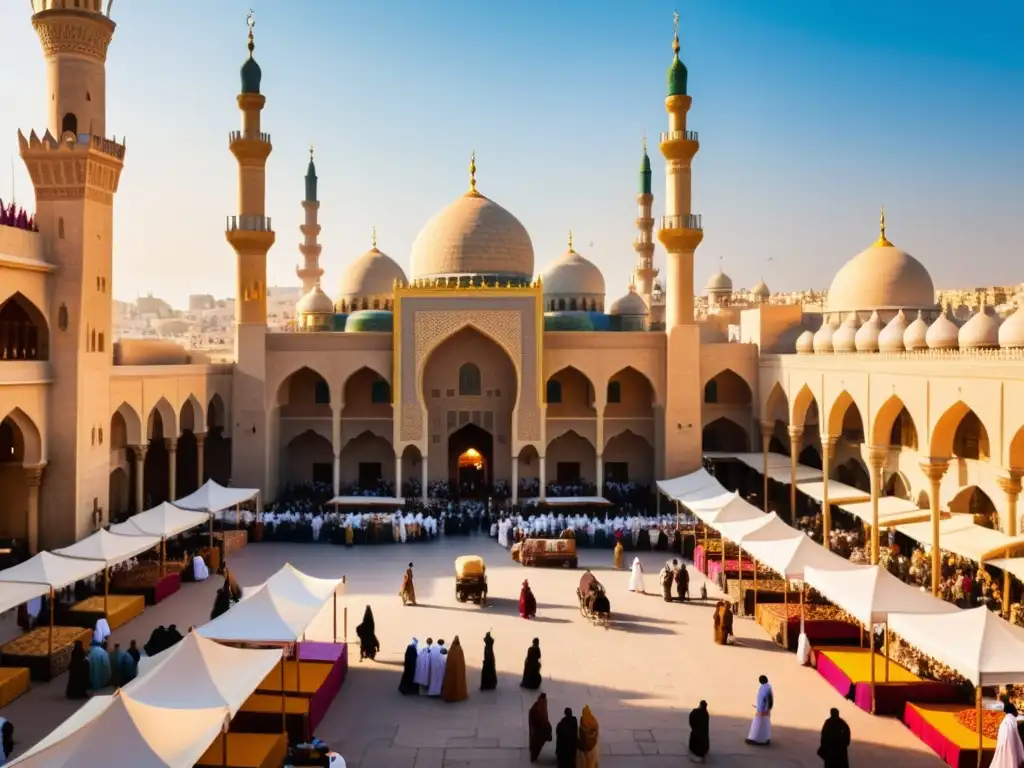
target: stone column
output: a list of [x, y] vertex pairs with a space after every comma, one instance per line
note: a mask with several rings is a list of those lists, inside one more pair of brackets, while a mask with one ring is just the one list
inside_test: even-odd
[[546, 458], [542, 454], [539, 458], [539, 466], [538, 470], [539, 476], [539, 499], [544, 500], [546, 497]]
[[24, 467], [25, 477], [28, 490], [27, 521], [27, 530], [30, 555], [35, 555], [38, 551], [39, 513], [39, 492], [43, 472], [45, 464]]
[[823, 483], [823, 544], [826, 549], [830, 549], [831, 516], [829, 493], [830, 465], [838, 438], [837, 436], [821, 435], [822, 451]]
[[334, 496], [340, 495], [341, 470], [340, 463], [340, 455], [342, 450], [341, 437], [341, 412], [344, 405], [340, 403], [336, 405], [332, 405], [332, 454], [333, 458], [332, 479], [332, 488]]
[[796, 485], [798, 461], [802, 446], [803, 428], [790, 425], [788, 428], [788, 432], [790, 439], [790, 467], [791, 471], [790, 480], [790, 521], [792, 525], [796, 526], [797, 512], [797, 490]]
[[1012, 537], [1018, 535], [1017, 504], [1022, 488], [1022, 472], [1009, 469], [1008, 476], [998, 476], [997, 481], [1007, 497], [1007, 521], [1003, 524], [1003, 529], [1007, 535]]
[[204, 468], [205, 460], [205, 443], [206, 433], [195, 433], [196, 446], [197, 466], [197, 488], [202, 487], [205, 481], [205, 472]]
[[948, 468], [948, 458], [928, 458], [921, 461], [920, 466], [929, 482], [929, 498], [932, 528], [932, 538], [931, 542], [932, 556], [932, 591], [934, 595], [938, 596], [941, 575], [940, 524], [941, 517], [940, 496], [940, 489], [941, 481]]
[[511, 458], [511, 503], [514, 505], [518, 503], [518, 482], [519, 482], [518, 467], [519, 457], [514, 455]]
[[771, 437], [774, 431], [774, 424], [761, 423], [763, 465], [762, 469], [763, 477], [763, 485], [762, 489], [763, 499], [763, 511], [767, 514], [769, 511], [769, 449]]
[[402, 460], [402, 455], [398, 454], [395, 458], [395, 497], [402, 498], [403, 473]]
[[879, 528], [879, 499], [883, 482], [883, 474], [889, 451], [888, 446], [871, 445], [868, 449], [868, 464], [870, 475], [870, 485], [872, 512], [870, 549], [870, 560], [871, 564], [877, 564], [879, 560], [880, 533]]
[[428, 493], [429, 463], [427, 454], [423, 454], [421, 458], [421, 499], [424, 504], [426, 504], [429, 498]]
[[165, 444], [168, 454], [168, 501], [173, 502], [176, 498], [176, 460], [177, 438], [165, 438]]
[[603, 496], [604, 476], [603, 460], [602, 456], [599, 452], [596, 456], [596, 465], [595, 469], [596, 473], [596, 486], [597, 490], [596, 492], [598, 496]]
[[145, 458], [147, 451], [147, 446], [140, 445], [138, 446], [132, 446], [134, 453], [134, 458], [136, 469], [136, 476], [135, 501], [136, 513], [145, 511], [144, 504], [144, 476]]
[[333, 455], [332, 478], [332, 492], [334, 496], [340, 495], [341, 470], [340, 461], [340, 454], [336, 453]]

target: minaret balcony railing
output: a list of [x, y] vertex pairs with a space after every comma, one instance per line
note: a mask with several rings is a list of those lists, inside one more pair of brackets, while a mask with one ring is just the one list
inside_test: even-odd
[[262, 132], [245, 132], [236, 130], [229, 132], [229, 145], [242, 140], [247, 140], [260, 141], [267, 144], [271, 144], [271, 134]]
[[266, 216], [249, 214], [250, 215], [237, 215], [227, 216], [226, 227], [226, 231], [243, 231], [266, 232], [272, 232], [271, 218]]
[[687, 141], [698, 142], [698, 132], [689, 130], [683, 131], [678, 130], [676, 131], [662, 132], [660, 140], [662, 144], [669, 141]]
[[687, 214], [685, 215], [661, 216], [661, 229], [666, 230], [676, 230], [685, 229], [702, 231], [702, 216], [698, 214]]

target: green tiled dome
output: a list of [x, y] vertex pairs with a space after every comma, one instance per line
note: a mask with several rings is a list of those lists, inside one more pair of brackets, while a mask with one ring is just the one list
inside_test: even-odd
[[688, 73], [685, 66], [676, 54], [673, 61], [668, 70], [667, 75], [667, 96], [687, 95], [687, 83]]
[[259, 66], [251, 54], [241, 68], [241, 92], [244, 94], [259, 94], [262, 74]]
[[589, 332], [594, 330], [593, 322], [587, 312], [549, 312], [544, 314], [544, 331], [560, 331]]
[[639, 190], [640, 194], [648, 195], [652, 193], [652, 172], [650, 160], [645, 147], [640, 170], [639, 185]]
[[363, 310], [349, 314], [345, 324], [345, 332], [393, 332], [393, 315], [391, 311], [377, 310]]

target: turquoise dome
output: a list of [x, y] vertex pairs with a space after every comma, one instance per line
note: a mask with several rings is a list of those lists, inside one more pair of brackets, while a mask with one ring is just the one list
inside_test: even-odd
[[607, 332], [612, 330], [612, 317], [602, 312], [587, 312], [589, 317], [594, 331], [603, 332]]
[[667, 96], [687, 95], [687, 84], [688, 72], [677, 53], [667, 72]]
[[347, 319], [349, 315], [345, 313], [336, 313], [333, 317], [333, 330], [337, 332], [342, 332], [345, 330]]
[[345, 332], [385, 332], [389, 333], [393, 331], [393, 315], [391, 311], [377, 310], [361, 310], [350, 314], [345, 323]]
[[560, 331], [589, 332], [595, 330], [589, 313], [583, 312], [549, 312], [544, 314], [544, 331]]
[[262, 74], [259, 66], [251, 54], [241, 68], [241, 92], [244, 94], [259, 94]]

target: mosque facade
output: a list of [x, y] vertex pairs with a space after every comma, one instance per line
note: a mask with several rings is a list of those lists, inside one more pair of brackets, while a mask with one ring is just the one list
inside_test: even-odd
[[[226, 217], [225, 236], [236, 257], [236, 363], [219, 366], [166, 342], [111, 340], [113, 208], [127, 147], [107, 134], [104, 62], [116, 27], [103, 0], [35, 0], [31, 22], [41, 40], [47, 71], [47, 126], [17, 138], [35, 189], [35, 218], [0, 230], [0, 536], [28, 539], [33, 549], [65, 545], [123, 514], [185, 495], [207, 479], [260, 490], [268, 501], [287, 485], [318, 481], [341, 491], [390, 486], [396, 495], [427, 497], [438, 483], [467, 482], [480, 489], [537, 487], [543, 497], [549, 483], [602, 489], [607, 482], [650, 483], [697, 469], [705, 452], [774, 451], [824, 468], [829, 475], [883, 494], [903, 495], [923, 508], [971, 512], [1014, 534], [1024, 457], [1024, 314], [1001, 318], [984, 308], [965, 321], [942, 310], [926, 267], [887, 239], [883, 214], [878, 240], [839, 270], [821, 312], [771, 303], [763, 281], [736, 303], [731, 279], [721, 271], [706, 284], [707, 303], [695, 308], [693, 257], [704, 235], [691, 202], [691, 172], [700, 139], [687, 123], [692, 101], [676, 35], [666, 83], [667, 130], [659, 136], [667, 183], [657, 220], [650, 159], [644, 146], [636, 196], [635, 268], [630, 287], [609, 302], [602, 272], [573, 247], [539, 270], [529, 232], [514, 215], [489, 197], [472, 158], [465, 192], [425, 224], [412, 247], [408, 272], [376, 245], [350, 263], [333, 298], [321, 286], [317, 176], [312, 151], [305, 178], [296, 328], [286, 333], [268, 330], [266, 261], [277, 240], [264, 200], [274, 111], [263, 95], [252, 30], [237, 99], [242, 125], [227, 137], [239, 174], [237, 212]], [[654, 268], [659, 243], [664, 270]]]

